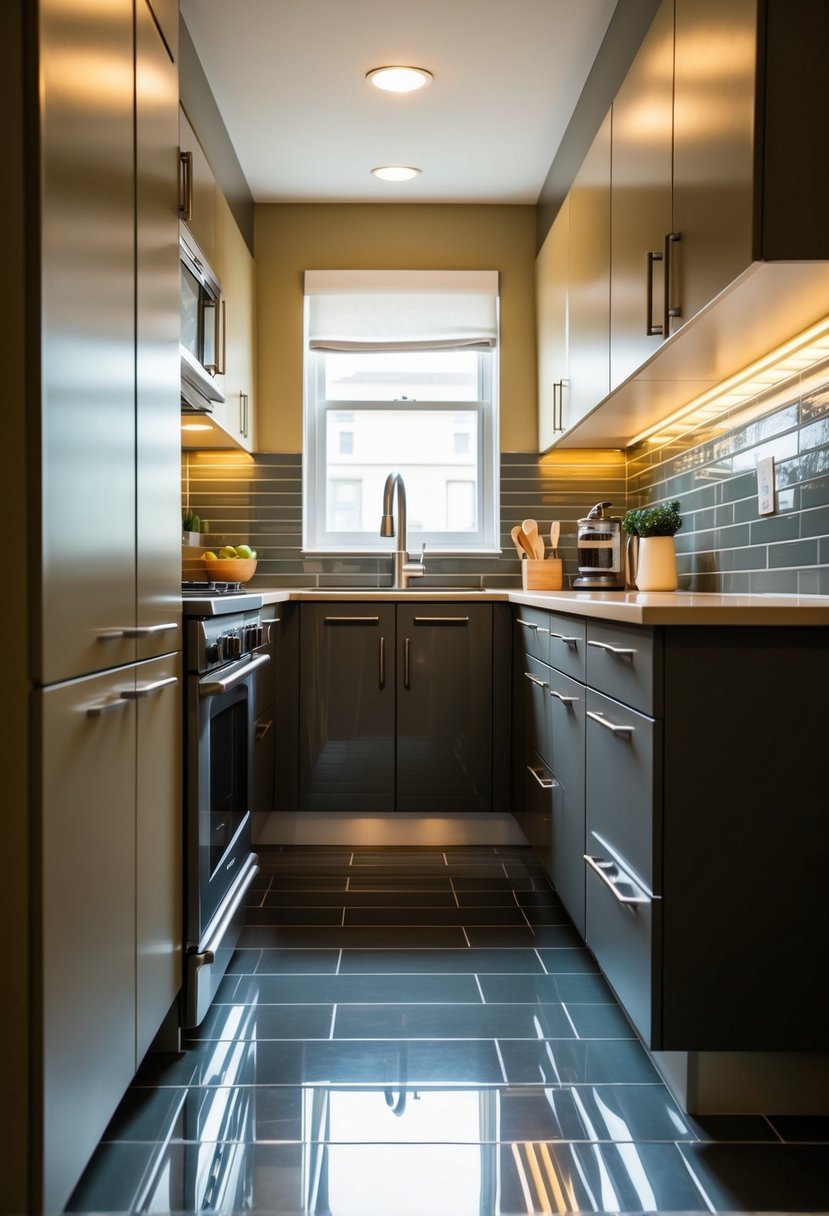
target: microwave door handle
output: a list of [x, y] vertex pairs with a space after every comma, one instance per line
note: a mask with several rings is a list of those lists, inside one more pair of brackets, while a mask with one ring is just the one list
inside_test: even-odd
[[270, 662], [270, 655], [262, 654], [256, 656], [242, 667], [235, 671], [225, 679], [213, 680], [199, 683], [199, 697], [208, 697], [220, 695], [228, 691], [243, 681], [254, 671]]
[[226, 303], [223, 295], [219, 300], [215, 309], [216, 329], [215, 348], [216, 354], [216, 374], [222, 375], [226, 374]]

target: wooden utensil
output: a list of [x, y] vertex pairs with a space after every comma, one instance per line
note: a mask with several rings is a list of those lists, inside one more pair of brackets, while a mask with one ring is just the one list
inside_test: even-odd
[[525, 519], [522, 523], [521, 527], [528, 542], [528, 551], [531, 556], [539, 560], [544, 558], [544, 543], [539, 534], [537, 522], [533, 519]]
[[558, 558], [557, 550], [560, 534], [560, 523], [557, 521], [553, 521], [551, 525], [550, 542], [553, 558]]
[[521, 525], [515, 525], [511, 530], [510, 534], [519, 557], [522, 558], [532, 555], [525, 536], [522, 529]]

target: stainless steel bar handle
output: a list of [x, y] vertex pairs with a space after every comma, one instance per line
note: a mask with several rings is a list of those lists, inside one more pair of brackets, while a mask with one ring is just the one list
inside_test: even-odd
[[132, 700], [142, 699], [151, 695], [167, 687], [173, 686], [178, 684], [178, 677], [174, 676], [170, 676], [151, 683], [142, 685], [131, 689], [125, 689], [121, 690], [121, 695], [125, 698]]
[[231, 689], [248, 677], [247, 676], [260, 667], [270, 663], [270, 656], [266, 654], [259, 654], [252, 659], [225, 679], [199, 683], [199, 697], [207, 697], [220, 695]]
[[538, 632], [539, 627], [537, 623], [530, 621], [525, 620], [521, 618], [516, 618], [516, 622], [520, 625]]
[[465, 625], [469, 623], [469, 616], [461, 617], [415, 616], [412, 623], [416, 625], [431, 624], [454, 625]]
[[96, 718], [104, 716], [116, 710], [121, 709], [128, 705], [128, 700], [122, 696], [117, 697], [119, 698], [88, 706], [86, 710], [87, 717]]
[[539, 678], [528, 672], [524, 672], [524, 676], [534, 684], [542, 688], [547, 688], [548, 684], [544, 681]]
[[555, 433], [562, 433], [565, 429], [563, 419], [563, 392], [564, 380], [559, 380], [552, 383], [552, 431]]
[[550, 696], [557, 698], [561, 703], [568, 704], [577, 702], [581, 699], [574, 696], [561, 694], [557, 690], [550, 689]]
[[584, 860], [610, 890], [619, 903], [625, 905], [639, 905], [651, 903], [650, 898], [644, 894], [633, 896], [626, 896], [621, 893], [616, 883], [607, 871], [616, 871], [624, 882], [628, 883], [634, 890], [639, 890], [638, 886], [615, 863], [602, 858], [584, 854]]
[[240, 391], [240, 410], [239, 425], [241, 434], [246, 438], [248, 434], [248, 397], [246, 393]]
[[216, 366], [216, 373], [223, 376], [226, 372], [226, 302], [223, 296], [219, 302], [219, 307], [214, 310], [216, 329], [216, 349], [219, 354]]
[[253, 880], [259, 872], [258, 858], [257, 854], [251, 854], [249, 867], [233, 900], [211, 938], [203, 950], [190, 956], [190, 961], [197, 968], [214, 962], [222, 940], [245, 896]]
[[531, 774], [542, 789], [551, 789], [557, 784], [555, 779], [541, 777], [539, 771], [534, 767], [530, 765], [527, 765], [527, 769]]
[[408, 637], [404, 639], [404, 688], [408, 690], [411, 688], [410, 677], [410, 640]]
[[618, 657], [626, 657], [635, 655], [637, 652], [635, 648], [624, 648], [616, 647], [610, 644], [598, 642], [599, 641], [588, 640], [587, 645], [593, 647], [606, 651]]
[[357, 624], [361, 625], [372, 624], [379, 624], [380, 620], [379, 616], [327, 616], [323, 619], [325, 624]]
[[674, 246], [681, 241], [681, 233], [670, 232], [665, 235], [664, 242], [664, 293], [663, 332], [667, 338], [670, 334], [670, 318], [681, 316], [681, 309], [679, 305], [674, 305], [672, 299], [676, 277], [674, 263], [673, 252]]
[[537, 634], [545, 634], [550, 635], [550, 629], [542, 626], [537, 626]]
[[592, 711], [587, 711], [586, 716], [601, 725], [615, 734], [624, 735], [635, 733], [635, 727], [629, 725], [612, 723], [601, 715]]
[[577, 645], [580, 639], [578, 637], [568, 636], [550, 630], [550, 637], [560, 641], [567, 645]]
[[654, 264], [663, 261], [663, 253], [656, 251], [647, 251], [646, 287], [646, 320], [645, 333], [649, 336], [656, 336], [666, 334], [663, 325], [653, 325], [653, 300], [654, 292], [653, 288]]
[[381, 635], [379, 641], [379, 686], [381, 690], [385, 687], [385, 639], [383, 635]]
[[119, 638], [140, 638], [179, 629], [179, 622], [168, 622], [150, 626], [135, 626], [109, 629], [102, 632], [97, 635], [98, 640], [107, 640]]
[[180, 181], [179, 198], [179, 214], [181, 219], [188, 223], [192, 220], [193, 188], [193, 155], [191, 151], [179, 151], [179, 177]]

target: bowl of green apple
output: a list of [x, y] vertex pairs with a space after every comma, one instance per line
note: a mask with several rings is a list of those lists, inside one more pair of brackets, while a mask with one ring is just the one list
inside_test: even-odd
[[223, 546], [218, 552], [208, 550], [201, 555], [209, 580], [216, 582], [231, 582], [246, 583], [252, 578], [257, 566], [257, 553], [248, 544]]

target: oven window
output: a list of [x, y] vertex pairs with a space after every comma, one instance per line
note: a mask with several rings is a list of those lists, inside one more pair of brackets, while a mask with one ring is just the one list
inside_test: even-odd
[[248, 711], [247, 700], [243, 697], [212, 717], [210, 732], [211, 745], [210, 764], [210, 872], [212, 876], [220, 864], [228, 846], [246, 814], [248, 802], [247, 719]]

